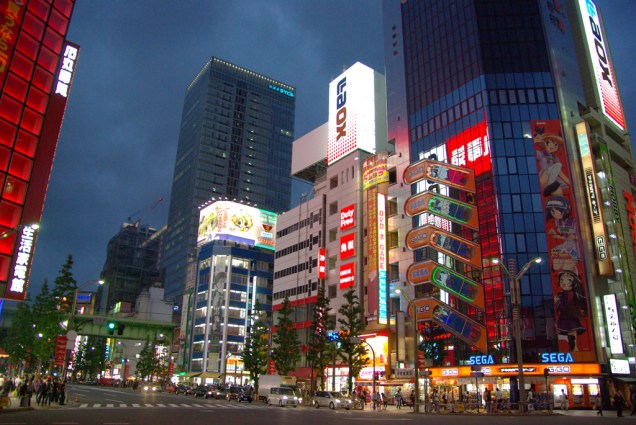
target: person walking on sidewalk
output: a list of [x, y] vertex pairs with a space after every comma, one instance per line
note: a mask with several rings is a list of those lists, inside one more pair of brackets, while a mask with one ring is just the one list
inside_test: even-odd
[[564, 389], [562, 389], [561, 392], [561, 409], [567, 411], [569, 410], [569, 401], [568, 396]]
[[636, 389], [632, 389], [631, 392], [630, 401], [631, 399], [632, 409], [630, 415], [630, 416], [634, 416], [636, 413]]
[[597, 411], [597, 416], [603, 416], [602, 405], [602, 398], [600, 393], [599, 393], [596, 398], [595, 403], [595, 408]]
[[625, 401], [625, 400], [620, 390], [617, 390], [614, 395], [614, 404], [616, 408], [617, 412], [617, 417], [623, 417], [622, 411]]
[[[402, 408], [401, 407], [403, 402], [403, 395], [401, 391], [401, 388], [398, 388], [398, 390], [396, 394], [395, 393], [396, 407], [398, 410]], [[633, 392], [632, 394], [634, 394]]]

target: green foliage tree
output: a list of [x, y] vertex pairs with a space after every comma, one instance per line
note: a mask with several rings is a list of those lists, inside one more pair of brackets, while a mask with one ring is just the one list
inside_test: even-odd
[[36, 297], [32, 307], [32, 311], [33, 315], [32, 322], [35, 326], [35, 334], [38, 336], [32, 342], [32, 348], [34, 355], [38, 360], [38, 368], [49, 365], [49, 360], [54, 353], [57, 336], [63, 333], [61, 325], [61, 315], [57, 308], [57, 301], [49, 289], [48, 285], [48, 281], [45, 280], [40, 292]]
[[265, 320], [265, 315], [257, 301], [254, 307], [254, 322], [248, 330], [245, 342], [244, 350], [242, 354], [243, 359], [244, 369], [248, 371], [250, 375], [250, 379], [254, 381], [254, 388], [258, 394], [259, 377], [267, 372], [269, 343], [268, 339], [269, 335], [269, 328]]
[[364, 310], [358, 298], [353, 289], [349, 289], [343, 296], [346, 301], [338, 310], [339, 314], [338, 322], [340, 326], [339, 336], [341, 344], [338, 355], [349, 368], [349, 372], [347, 380], [347, 386], [350, 394], [353, 389], [353, 378], [358, 376], [363, 367], [367, 365], [369, 361], [366, 350], [361, 341], [360, 343], [360, 336], [366, 327], [363, 317]]
[[156, 355], [155, 344], [147, 340], [144, 346], [139, 354], [139, 360], [137, 364], [137, 370], [142, 380], [152, 380], [154, 376], [160, 373], [160, 364], [159, 360]]
[[74, 375], [80, 374], [84, 379], [95, 377], [99, 372], [105, 368], [105, 355], [106, 339], [103, 337], [90, 336], [84, 340], [76, 354], [76, 356], [73, 362], [73, 371]]
[[333, 357], [333, 350], [336, 348], [334, 342], [330, 342], [328, 338], [328, 332], [334, 329], [335, 324], [330, 315], [331, 310], [330, 301], [326, 294], [324, 286], [320, 285], [318, 289], [317, 299], [310, 328], [307, 357], [309, 363], [313, 369], [318, 372], [316, 375], [320, 381], [320, 389], [325, 391], [325, 381], [323, 372], [330, 364]]
[[292, 311], [289, 300], [286, 296], [283, 302], [282, 307], [279, 312], [278, 319], [276, 326], [276, 330], [272, 338], [274, 346], [272, 356], [276, 370], [281, 375], [286, 375], [295, 369], [297, 364], [300, 359], [300, 342], [291, 317]]
[[3, 343], [3, 348], [9, 356], [9, 363], [12, 365], [20, 365], [22, 360], [26, 362], [27, 370], [37, 368], [37, 356], [34, 355], [33, 350], [34, 340], [36, 340], [36, 330], [34, 326], [34, 318], [32, 310], [27, 301], [18, 303], [16, 313], [13, 319], [11, 328], [8, 329], [7, 336]]

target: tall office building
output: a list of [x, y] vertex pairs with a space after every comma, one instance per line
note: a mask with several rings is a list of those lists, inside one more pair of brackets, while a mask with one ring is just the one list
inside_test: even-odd
[[0, 195], [0, 298], [24, 301], [27, 291], [29, 274], [38, 231], [31, 226], [40, 222], [61, 126], [80, 47], [65, 40], [74, 6], [74, 0], [2, 0], [0, 4], [0, 182], [2, 189]]
[[278, 213], [289, 209], [291, 193], [291, 156], [294, 126], [295, 88], [289, 85], [217, 58], [212, 58], [197, 75], [187, 89], [185, 98], [171, 194], [166, 241], [164, 254], [166, 298], [180, 304], [186, 285], [193, 285], [199, 211], [199, 207], [212, 198], [241, 201], [246, 204]]
[[106, 259], [100, 277], [104, 280], [104, 284], [99, 286], [97, 296], [99, 311], [105, 313], [114, 308], [118, 311], [128, 312], [135, 307], [137, 298], [140, 293], [159, 284], [163, 281], [160, 263], [160, 254], [165, 233], [166, 226], [158, 230], [139, 222], [133, 223], [123, 223], [117, 234], [112, 237], [108, 243]]
[[[425, 354], [431, 373], [430, 385], [455, 385], [454, 391], [480, 391], [486, 386], [503, 388], [513, 401], [520, 396], [516, 380], [525, 377], [525, 387], [544, 392], [546, 383], [556, 395], [564, 388], [573, 406], [591, 406], [600, 393], [606, 401], [615, 388], [625, 389], [625, 378], [634, 372], [634, 329], [636, 318], [633, 275], [636, 271], [635, 235], [629, 224], [634, 222], [634, 159], [600, 11], [591, 0], [449, 0], [388, 0], [384, 2], [389, 124], [389, 138], [394, 138], [397, 151], [409, 156], [411, 163], [430, 158], [473, 170], [476, 183], [475, 195], [423, 179], [411, 185], [413, 195], [424, 191], [439, 192], [479, 208], [479, 225], [476, 231], [448, 220], [428, 221], [423, 214], [415, 214], [412, 227], [441, 224], [454, 234], [482, 252], [475, 263], [476, 251], [449, 250], [446, 255], [428, 243], [412, 252], [416, 263], [430, 262], [451, 271], [417, 280], [401, 269], [420, 305], [438, 305], [442, 314], [431, 315], [418, 326], [425, 343], [433, 326], [439, 351]], [[485, 303], [480, 305], [460, 291], [459, 283], [484, 292]], [[519, 317], [513, 317], [514, 307], [510, 280], [520, 282]], [[484, 365], [485, 376], [476, 389], [470, 366]], [[519, 376], [518, 364], [523, 364], [524, 376]], [[472, 343], [485, 337], [486, 345]], [[538, 265], [532, 262], [536, 257], [544, 260]]]

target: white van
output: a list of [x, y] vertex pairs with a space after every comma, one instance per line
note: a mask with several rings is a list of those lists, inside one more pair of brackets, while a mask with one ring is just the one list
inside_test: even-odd
[[271, 387], [266, 401], [268, 405], [277, 405], [281, 407], [290, 405], [296, 408], [300, 403], [300, 398], [295, 394], [293, 389], [289, 387]]

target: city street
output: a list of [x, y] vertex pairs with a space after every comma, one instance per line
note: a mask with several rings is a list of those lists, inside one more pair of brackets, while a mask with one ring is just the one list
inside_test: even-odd
[[[0, 413], [0, 425], [36, 424], [67, 425], [145, 424], [162, 425], [172, 424], [176, 421], [190, 425], [208, 424], [212, 421], [230, 425], [236, 424], [259, 425], [263, 424], [290, 425], [313, 425], [355, 423], [372, 422], [377, 425], [398, 423], [406, 425], [419, 423], [452, 425], [481, 424], [496, 425], [509, 423], [513, 416], [516, 425], [535, 424], [539, 421], [544, 425], [576, 424], [580, 425], [604, 423], [617, 420], [615, 411], [607, 411], [602, 419], [592, 411], [558, 411], [551, 415], [536, 413], [527, 416], [471, 414], [413, 414], [409, 408], [398, 410], [392, 405], [385, 411], [373, 411], [368, 407], [363, 411], [330, 410], [325, 408], [317, 409], [307, 406], [297, 408], [268, 406], [261, 402], [247, 403], [228, 402], [224, 400], [210, 400], [166, 393], [146, 394], [126, 389], [71, 385], [69, 389], [69, 404], [63, 406], [53, 405], [49, 407], [36, 406], [32, 409], [14, 409]], [[629, 412], [624, 412], [627, 416], [621, 419], [630, 423], [636, 422], [636, 417], [629, 417]]]

